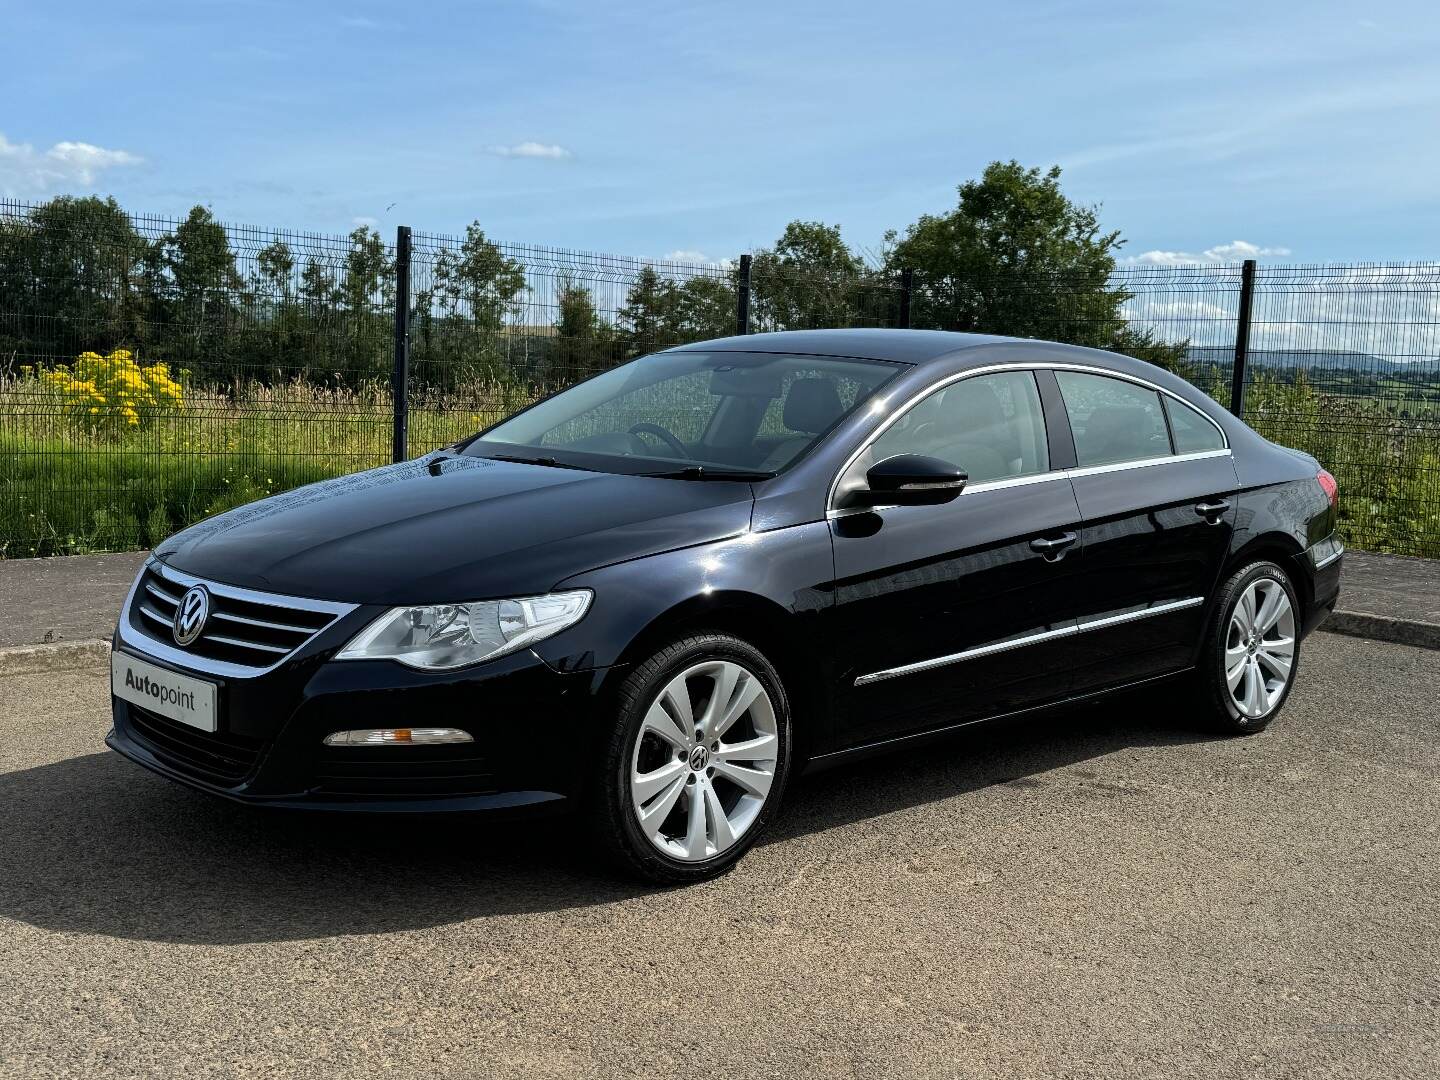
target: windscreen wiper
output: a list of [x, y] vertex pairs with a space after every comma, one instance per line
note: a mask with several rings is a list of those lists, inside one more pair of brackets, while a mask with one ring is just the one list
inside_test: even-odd
[[696, 465], [673, 471], [640, 473], [646, 477], [704, 481], [729, 481], [752, 482], [770, 479], [777, 475], [773, 472], [723, 469]]
[[503, 454], [489, 454], [484, 456], [491, 459], [509, 462], [583, 471], [595, 471], [582, 466], [560, 461], [553, 457], [541, 455], [531, 456]]

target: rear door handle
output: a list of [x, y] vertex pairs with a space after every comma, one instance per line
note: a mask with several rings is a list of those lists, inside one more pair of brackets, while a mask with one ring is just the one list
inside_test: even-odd
[[1030, 542], [1031, 549], [1039, 553], [1048, 561], [1057, 561], [1064, 556], [1067, 549], [1077, 541], [1077, 535], [1073, 532], [1067, 532], [1056, 538], [1036, 538]]
[[1229, 501], [1222, 499], [1213, 502], [1202, 502], [1195, 506], [1196, 513], [1206, 518], [1208, 524], [1218, 524], [1221, 516], [1231, 507]]

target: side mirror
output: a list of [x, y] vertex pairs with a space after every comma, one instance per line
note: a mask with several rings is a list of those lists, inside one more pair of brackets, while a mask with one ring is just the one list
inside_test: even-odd
[[873, 465], [866, 474], [867, 488], [853, 492], [847, 500], [850, 506], [913, 505], [933, 505], [949, 502], [960, 494], [968, 479], [967, 474], [955, 465], [936, 458], [920, 455], [902, 454], [887, 458]]

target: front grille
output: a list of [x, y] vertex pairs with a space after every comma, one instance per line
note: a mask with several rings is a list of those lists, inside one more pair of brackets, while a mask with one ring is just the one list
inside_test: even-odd
[[215, 783], [231, 785], [244, 779], [255, 769], [265, 745], [261, 741], [230, 733], [206, 733], [131, 704], [127, 708], [132, 736], [164, 762], [195, 777]]
[[[210, 611], [201, 636], [184, 648], [185, 654], [257, 670], [273, 667], [334, 621], [347, 606], [249, 592], [202, 581], [210, 595]], [[146, 637], [175, 648], [172, 632], [176, 610], [186, 591], [196, 580], [174, 574], [153, 563], [144, 570], [133, 599], [132, 625]]]
[[483, 794], [495, 791], [494, 777], [486, 760], [473, 747], [457, 746], [322, 747], [316, 764], [315, 779], [321, 792], [352, 797], [428, 797]]

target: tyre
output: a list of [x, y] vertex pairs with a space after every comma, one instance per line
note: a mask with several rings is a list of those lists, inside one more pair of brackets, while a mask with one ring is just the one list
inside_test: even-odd
[[1299, 664], [1298, 603], [1288, 576], [1277, 564], [1259, 560], [1240, 569], [1225, 582], [1206, 632], [1198, 669], [1213, 727], [1231, 734], [1251, 734], [1265, 729], [1282, 708], [1292, 688]]
[[629, 873], [667, 885], [712, 879], [732, 867], [761, 835], [779, 803], [787, 777], [791, 741], [789, 704], [775, 668], [752, 646], [728, 635], [706, 634], [679, 640], [636, 667], [619, 688], [615, 724], [606, 738], [589, 814], [601, 852]]

